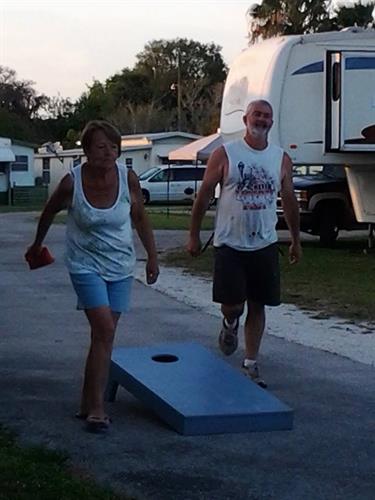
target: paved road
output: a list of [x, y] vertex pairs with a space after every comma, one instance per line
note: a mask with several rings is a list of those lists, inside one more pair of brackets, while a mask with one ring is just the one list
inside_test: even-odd
[[[375, 486], [374, 417], [375, 380], [373, 367], [270, 336], [265, 338], [262, 361], [271, 392], [295, 409], [295, 426], [294, 431], [184, 437], [175, 433], [124, 390], [120, 390], [118, 401], [108, 408], [115, 421], [109, 436], [95, 436], [82, 431], [82, 424], [71, 417], [77, 408], [83, 363], [88, 343], [87, 327], [83, 315], [74, 310], [74, 297], [62, 263], [63, 226], [53, 227], [47, 241], [57, 261], [52, 267], [29, 272], [21, 259], [26, 245], [30, 242], [35, 226], [34, 216], [27, 214], [0, 215], [0, 276], [1, 290], [0, 343], [0, 422], [18, 432], [22, 442], [42, 444], [54, 449], [63, 449], [69, 453], [74, 464], [89, 472], [100, 482], [147, 500], [268, 500], [373, 499]], [[216, 352], [217, 319], [136, 282], [132, 312], [120, 322], [116, 345], [135, 346], [174, 340], [196, 340]], [[237, 367], [241, 359], [240, 351], [227, 361]]]

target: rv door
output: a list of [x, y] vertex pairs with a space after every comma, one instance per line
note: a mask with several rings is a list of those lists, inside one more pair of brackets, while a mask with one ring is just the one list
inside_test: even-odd
[[355, 152], [368, 152], [375, 151], [375, 51], [346, 51], [328, 51], [326, 61], [326, 151]]

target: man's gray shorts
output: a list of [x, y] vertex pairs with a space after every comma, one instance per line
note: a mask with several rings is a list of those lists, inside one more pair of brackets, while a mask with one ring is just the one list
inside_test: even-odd
[[260, 250], [250, 251], [238, 251], [227, 246], [215, 247], [214, 251], [215, 259], [213, 290], [213, 301], [218, 303], [230, 305], [241, 304], [248, 300], [258, 302], [265, 305], [276, 306], [280, 304], [280, 274], [278, 249], [277, 242]]

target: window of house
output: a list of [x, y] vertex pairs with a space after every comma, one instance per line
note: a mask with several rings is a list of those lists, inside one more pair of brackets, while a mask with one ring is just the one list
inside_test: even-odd
[[126, 158], [125, 161], [126, 167], [130, 169], [134, 168], [133, 167], [133, 158]]
[[15, 158], [15, 162], [12, 162], [11, 168], [13, 172], [21, 172], [28, 171], [28, 156], [26, 155], [16, 155]]
[[43, 184], [49, 184], [50, 182], [50, 158], [43, 158], [42, 161], [42, 174]]

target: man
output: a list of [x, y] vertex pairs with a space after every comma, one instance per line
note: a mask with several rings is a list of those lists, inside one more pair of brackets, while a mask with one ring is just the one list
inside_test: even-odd
[[299, 231], [299, 209], [293, 188], [291, 159], [280, 147], [268, 143], [268, 135], [273, 123], [273, 109], [268, 101], [258, 100], [249, 104], [243, 118], [246, 128], [245, 138], [227, 143], [214, 151], [208, 162], [203, 182], [193, 207], [189, 241], [187, 248], [191, 255], [198, 256], [201, 250], [200, 231], [202, 220], [212, 198], [215, 187], [220, 182], [221, 190], [217, 211], [214, 241], [215, 261], [213, 288], [213, 300], [221, 304], [223, 324], [219, 337], [219, 346], [225, 355], [231, 355], [237, 348], [239, 319], [247, 302], [247, 315], [244, 328], [246, 353], [242, 366], [245, 373], [262, 387], [268, 387], [258, 372], [257, 358], [265, 326], [265, 305], [276, 306], [280, 304], [280, 283], [276, 225], [277, 221], [276, 206], [277, 195], [280, 191], [286, 221], [292, 237], [289, 249], [289, 260], [291, 264], [297, 263], [302, 255]]

